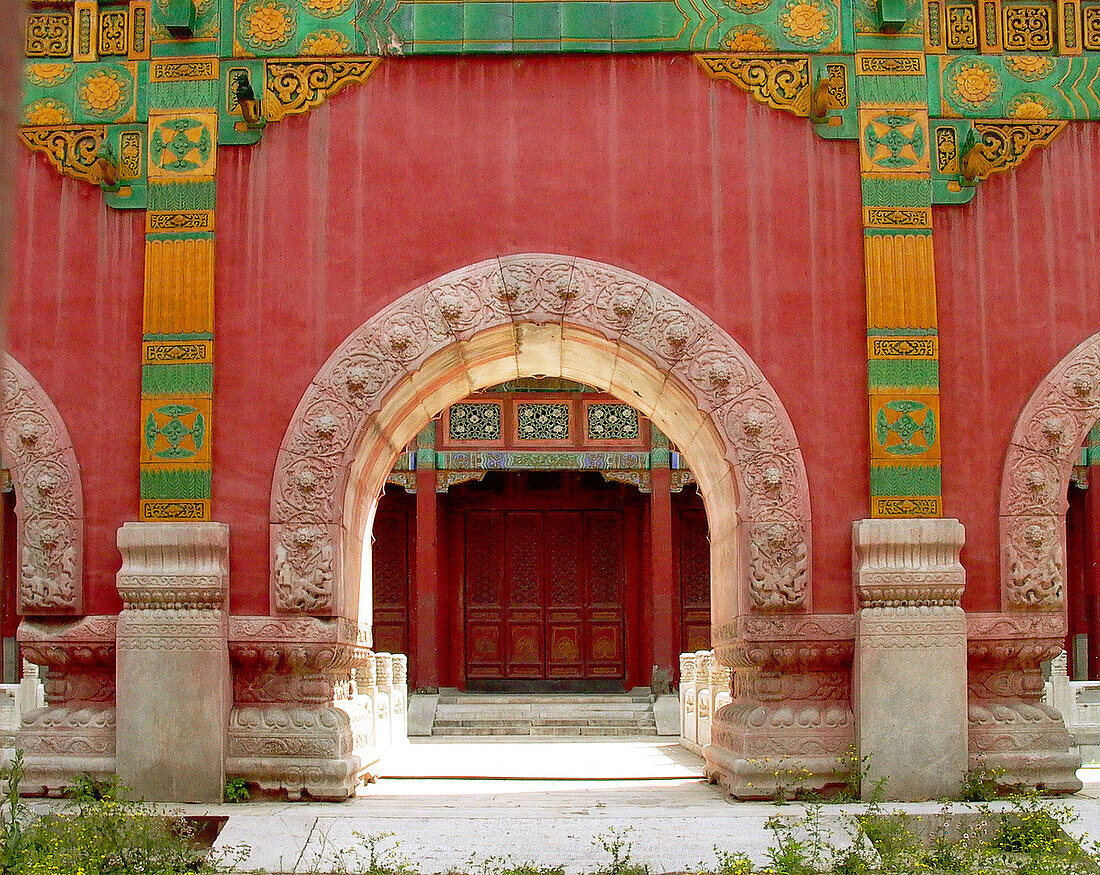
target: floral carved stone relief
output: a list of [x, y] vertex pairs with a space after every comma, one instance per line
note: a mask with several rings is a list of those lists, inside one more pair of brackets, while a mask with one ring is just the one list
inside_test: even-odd
[[1061, 610], [1065, 602], [1065, 520], [1068, 484], [1082, 441], [1100, 416], [1100, 333], [1083, 342], [1054, 368], [1027, 402], [1016, 424], [1006, 458], [1001, 487], [1000, 524], [1002, 607], [1016, 610]]
[[792, 425], [776, 393], [747, 353], [705, 314], [667, 289], [621, 269], [578, 258], [537, 254], [492, 259], [448, 274], [401, 297], [358, 328], [330, 357], [304, 395], [284, 437], [276, 466], [271, 501], [272, 601], [278, 613], [328, 615], [339, 613], [342, 557], [341, 524], [349, 473], [366, 440], [382, 440], [375, 418], [397, 386], [412, 378], [430, 356], [496, 328], [514, 328], [503, 354], [516, 356], [525, 326], [555, 324], [608, 340], [632, 360], [650, 361], [656, 378], [667, 376], [710, 419], [733, 473], [739, 517], [747, 525], [746, 602], [756, 610], [806, 610], [810, 593], [809, 496], [804, 464]]
[[19, 567], [18, 610], [21, 615], [70, 615], [82, 612], [83, 507], [79, 469], [68, 431], [52, 402], [32, 375], [10, 355], [4, 355], [3, 403], [0, 409], [0, 429], [4, 465], [10, 469], [16, 495], [17, 549]]

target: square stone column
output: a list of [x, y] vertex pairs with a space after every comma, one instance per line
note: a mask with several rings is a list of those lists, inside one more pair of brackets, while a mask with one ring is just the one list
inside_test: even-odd
[[117, 543], [123, 559], [116, 583], [124, 605], [117, 627], [117, 767], [120, 780], [138, 798], [161, 802], [220, 802], [224, 791], [227, 725], [232, 696], [229, 662], [227, 614], [229, 526], [217, 522], [185, 523], [126, 523], [118, 530]]
[[919, 800], [958, 795], [967, 767], [967, 651], [965, 615], [959, 604], [965, 584], [965, 572], [958, 557], [965, 538], [962, 524], [952, 519], [858, 520], [853, 527], [855, 585], [859, 604], [856, 635], [853, 700], [858, 730], [858, 753], [867, 758], [862, 790], [865, 799], [878, 788], [886, 800]]

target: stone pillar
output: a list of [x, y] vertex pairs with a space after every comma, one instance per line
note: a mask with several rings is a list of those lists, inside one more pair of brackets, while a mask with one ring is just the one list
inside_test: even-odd
[[392, 725], [393, 721], [392, 700], [392, 676], [393, 667], [391, 654], [385, 653], [376, 653], [374, 657], [377, 692], [375, 698], [375, 738], [378, 745], [389, 746], [392, 742]]
[[377, 759], [373, 727], [368, 710], [371, 701], [357, 693], [353, 673], [358, 676], [359, 689], [373, 690], [369, 627], [334, 618], [238, 616], [230, 619], [230, 651], [233, 667], [233, 707], [229, 722], [227, 776], [246, 781], [257, 793], [295, 800], [305, 798], [338, 801], [353, 795], [364, 774]]
[[19, 689], [17, 699], [17, 707], [20, 715], [44, 706], [44, 697], [38, 666], [24, 659], [22, 663], [22, 675], [19, 682]]
[[964, 527], [955, 519], [879, 519], [857, 521], [853, 527], [855, 582], [859, 603], [854, 674], [854, 703], [858, 729], [858, 753], [866, 759], [863, 795], [875, 792], [890, 800], [919, 800], [958, 795], [967, 767], [966, 619], [959, 603], [965, 584], [965, 573], [958, 556], [964, 541]]
[[696, 743], [695, 726], [695, 689], [696, 681], [694, 663], [694, 653], [681, 653], [680, 658], [680, 675], [679, 688], [680, 710], [680, 732], [681, 744], [689, 749]]
[[711, 705], [713, 715], [722, 707], [732, 701], [732, 670], [722, 665], [712, 653], [710, 661], [708, 674], [711, 696]]
[[116, 583], [125, 607], [118, 619], [117, 675], [118, 691], [118, 776], [137, 798], [168, 802], [221, 802], [225, 781], [226, 727], [231, 698], [227, 628], [229, 526], [211, 522], [171, 523], [126, 523], [118, 530], [117, 543], [123, 559]]
[[396, 745], [408, 743], [408, 723], [407, 658], [404, 654], [392, 654], [392, 667], [393, 675], [392, 682], [391, 711], [393, 715], [393, 730], [391, 742]]
[[21, 786], [22, 794], [59, 796], [76, 775], [87, 774], [96, 779], [104, 780], [116, 773], [116, 734], [115, 679], [116, 617], [90, 616], [76, 620], [24, 620], [16, 632], [23, 658], [32, 663], [48, 667], [45, 683], [45, 706], [23, 713], [21, 727], [16, 738], [16, 747], [23, 750], [26, 774]]

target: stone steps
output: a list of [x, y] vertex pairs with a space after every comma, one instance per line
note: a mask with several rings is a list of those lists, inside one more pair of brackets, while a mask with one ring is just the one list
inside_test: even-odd
[[618, 694], [516, 694], [460, 693], [450, 691], [440, 695], [432, 728], [432, 736], [523, 736], [593, 737], [656, 736], [652, 697], [638, 693]]

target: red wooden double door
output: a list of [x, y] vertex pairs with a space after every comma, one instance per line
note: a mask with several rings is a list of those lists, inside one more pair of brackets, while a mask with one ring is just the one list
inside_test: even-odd
[[638, 493], [594, 479], [539, 472], [464, 491], [452, 497], [448, 522], [451, 542], [462, 546], [455, 589], [463, 594], [466, 680], [622, 680], [626, 676], [627, 613], [635, 612], [643, 504]]

